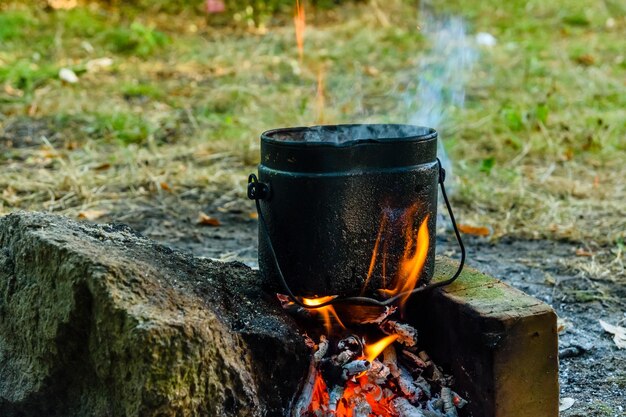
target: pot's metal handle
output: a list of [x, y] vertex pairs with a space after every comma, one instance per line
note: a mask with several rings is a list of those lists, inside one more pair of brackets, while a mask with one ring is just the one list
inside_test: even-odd
[[335, 304], [344, 303], [379, 306], [383, 307], [388, 306], [405, 297], [424, 292], [448, 285], [455, 281], [462, 272], [466, 258], [466, 252], [444, 185], [446, 173], [438, 157], [439, 177], [438, 181], [441, 189], [442, 195], [444, 199], [461, 253], [461, 258], [456, 272], [449, 279], [424, 286], [416, 288], [414, 290], [405, 292], [398, 294], [391, 298], [381, 301], [373, 298], [360, 296], [350, 297], [337, 297], [324, 303], [312, 306], [304, 304], [298, 297], [293, 294], [286, 281], [279, 264], [270, 236], [265, 219], [260, 207], [260, 201], [269, 197], [270, 190], [269, 185], [259, 182], [255, 174], [250, 174], [248, 180], [248, 198], [255, 200], [256, 207], [259, 221], [267, 241], [270, 254], [275, 264], [279, 280], [286, 293], [293, 302], [302, 307], [309, 309], [315, 309]]

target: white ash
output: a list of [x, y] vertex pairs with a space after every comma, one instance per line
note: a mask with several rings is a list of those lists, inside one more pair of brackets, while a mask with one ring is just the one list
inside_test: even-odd
[[336, 385], [330, 390], [329, 397], [329, 402], [328, 409], [331, 411], [336, 411], [337, 409], [338, 402], [340, 401], [343, 396], [345, 389], [346, 388], [342, 385]]
[[385, 383], [390, 374], [390, 369], [380, 361], [376, 359], [371, 364], [371, 366], [366, 375], [367, 375], [369, 380], [378, 385], [381, 385]]
[[365, 398], [361, 396], [355, 396], [353, 402], [352, 407], [353, 417], [369, 417], [372, 412], [371, 407]]
[[359, 374], [368, 370], [371, 365], [369, 361], [365, 360], [354, 360], [354, 361], [347, 363], [343, 367], [342, 376], [345, 381]]
[[401, 366], [400, 369], [400, 375], [397, 379], [398, 385], [404, 396], [406, 398], [413, 402], [417, 401], [423, 396], [423, 392], [421, 388], [415, 384], [415, 381], [409, 372], [405, 368]]
[[407, 324], [392, 320], [388, 320], [381, 323], [380, 328], [385, 334], [398, 336], [397, 342], [406, 346], [409, 347], [415, 346], [417, 343], [417, 330], [413, 327]]
[[398, 378], [400, 376], [400, 372], [398, 366], [396, 351], [394, 345], [389, 345], [383, 352], [383, 364], [389, 368], [391, 374], [394, 378]]
[[421, 409], [413, 405], [410, 401], [405, 398], [401, 397], [397, 397], [391, 402], [398, 417], [425, 417]]

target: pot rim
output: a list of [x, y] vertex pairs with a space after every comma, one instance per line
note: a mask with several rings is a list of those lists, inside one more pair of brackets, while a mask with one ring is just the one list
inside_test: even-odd
[[[329, 147], [336, 148], [351, 147], [357, 145], [370, 143], [387, 144], [399, 142], [419, 142], [437, 138], [438, 132], [434, 129], [429, 127], [407, 124], [364, 123], [366, 124], [346, 124], [305, 126], [281, 128], [268, 130], [261, 134], [261, 141], [275, 145], [283, 145], [293, 147]], [[297, 140], [281, 138], [276, 138], [275, 135], [284, 134], [289, 135], [295, 133], [303, 134], [308, 131], [320, 131], [327, 130], [331, 133], [340, 129], [355, 130], [355, 134], [363, 127], [376, 127], [390, 129], [395, 129], [395, 132], [400, 132], [404, 129], [407, 133], [404, 135], [397, 134], [371, 138], [360, 138], [343, 141], [331, 141], [309, 140], [301, 139]]]

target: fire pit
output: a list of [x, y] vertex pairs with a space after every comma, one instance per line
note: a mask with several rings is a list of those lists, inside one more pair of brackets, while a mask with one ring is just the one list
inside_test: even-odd
[[[288, 416], [390, 417], [537, 417], [553, 417], [558, 413], [556, 319], [552, 308], [498, 281], [470, 270], [462, 273], [466, 253], [444, 188], [445, 172], [436, 156], [437, 132], [430, 128], [404, 125], [338, 125], [269, 130], [261, 136], [261, 162], [258, 175], [249, 176], [248, 196], [255, 201], [259, 219], [259, 264], [266, 288], [276, 293], [282, 307], [294, 317], [305, 333], [305, 343], [311, 349], [310, 364], [287, 412]], [[459, 264], [439, 261], [435, 271], [435, 226], [439, 185], [462, 254]]]

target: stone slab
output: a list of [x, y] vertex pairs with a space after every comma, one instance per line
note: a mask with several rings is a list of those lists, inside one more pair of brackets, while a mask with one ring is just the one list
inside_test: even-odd
[[309, 353], [296, 326], [271, 297], [262, 293], [259, 274], [242, 264], [214, 262], [173, 251], [145, 238], [124, 225], [95, 225], [41, 213], [15, 213], [0, 219], [0, 417], [45, 416], [131, 417], [282, 416], [308, 366]]

